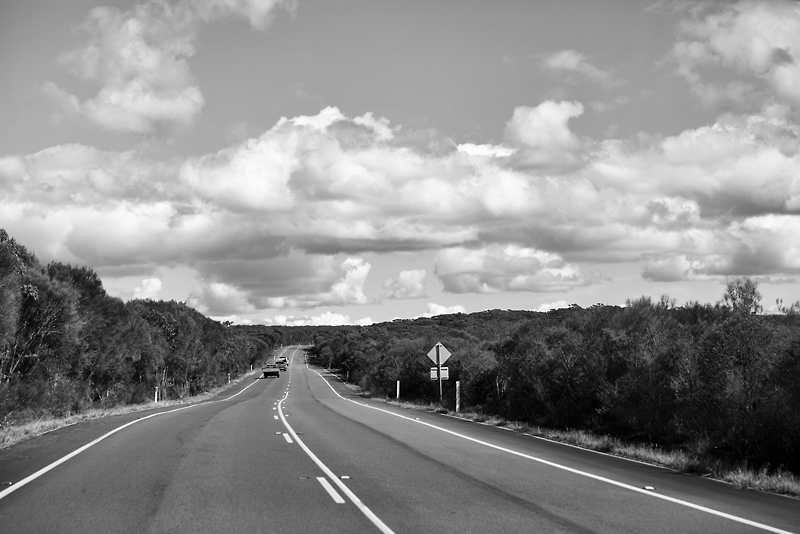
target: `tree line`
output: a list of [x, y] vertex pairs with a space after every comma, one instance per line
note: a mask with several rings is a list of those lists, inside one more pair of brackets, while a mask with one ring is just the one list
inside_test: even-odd
[[230, 376], [235, 377], [266, 356], [279, 337], [254, 337], [230, 325], [211, 320], [184, 303], [172, 301], [136, 300], [125, 302], [107, 294], [97, 273], [87, 267], [77, 267], [55, 262], [43, 266], [35, 256], [0, 228], [0, 425], [10, 425], [43, 416], [56, 416], [80, 412], [91, 407], [138, 403], [153, 398], [157, 386], [160, 398], [173, 399], [193, 395], [223, 384]]
[[763, 315], [756, 283], [746, 278], [730, 281], [720, 302], [713, 304], [690, 303], [679, 308], [667, 295], [656, 302], [647, 297], [627, 301], [625, 307], [597, 305], [585, 309], [578, 306], [542, 313], [499, 310], [379, 324], [365, 327], [342, 327], [317, 336], [311, 354], [324, 364], [339, 368], [371, 394], [394, 397], [399, 379], [402, 399], [438, 402], [438, 389], [429, 377], [430, 362], [425, 354], [439, 341], [453, 354], [447, 363], [450, 379], [446, 384], [446, 405], [454, 405], [454, 381], [460, 381], [462, 407], [550, 428], [593, 430], [629, 440], [687, 449], [721, 459], [800, 471], [800, 302], [785, 308], [779, 301], [781, 314]]

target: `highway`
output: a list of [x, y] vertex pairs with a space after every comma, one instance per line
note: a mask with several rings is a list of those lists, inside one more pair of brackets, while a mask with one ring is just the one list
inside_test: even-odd
[[88, 422], [55, 431], [0, 451], [0, 485], [0, 511], [0, 533], [186, 532], [433, 533], [571, 532], [582, 533], [717, 533], [800, 532], [800, 500], [733, 488], [726, 484], [560, 444], [438, 414], [406, 410], [360, 397], [323, 369], [307, 366], [300, 347], [288, 347], [289, 369], [278, 378], [249, 378], [208, 402], [188, 406], [166, 407]]

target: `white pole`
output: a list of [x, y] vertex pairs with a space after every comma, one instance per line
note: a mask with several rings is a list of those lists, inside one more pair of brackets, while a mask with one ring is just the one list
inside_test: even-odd
[[400, 382], [401, 381], [397, 380], [396, 385], [396, 397], [399, 401], [400, 391]]
[[455, 410], [457, 414], [460, 410], [460, 381], [456, 381], [456, 406]]
[[436, 358], [438, 381], [439, 390], [439, 394], [440, 404], [442, 401], [443, 394], [442, 391], [442, 373], [440, 357], [440, 345], [441, 344], [437, 343], [436, 348]]
[[228, 373], [228, 384], [230, 384], [231, 380], [230, 373]]
[[156, 385], [155, 390], [154, 402], [158, 403], [158, 385], [157, 387]]

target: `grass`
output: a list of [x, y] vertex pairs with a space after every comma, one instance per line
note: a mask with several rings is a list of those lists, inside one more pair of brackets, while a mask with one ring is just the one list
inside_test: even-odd
[[612, 436], [595, 434], [584, 430], [561, 430], [539, 427], [516, 421], [508, 421], [499, 417], [471, 411], [463, 411], [456, 413], [436, 403], [420, 404], [377, 398], [390, 404], [404, 408], [445, 414], [480, 423], [504, 428], [523, 434], [542, 438], [670, 469], [681, 472], [703, 476], [726, 482], [742, 489], [752, 489], [794, 497], [800, 497], [800, 476], [782, 469], [772, 470], [766, 468], [752, 469], [739, 465], [735, 465], [694, 452], [677, 449], [668, 449], [651, 444], [626, 442]]
[[245, 373], [244, 375], [231, 381], [231, 383], [208, 391], [199, 395], [172, 400], [163, 400], [156, 403], [152, 401], [141, 404], [120, 406], [105, 408], [94, 408], [62, 417], [41, 417], [35, 420], [0, 427], [0, 450], [11, 446], [24, 440], [38, 436], [54, 430], [82, 422], [104, 417], [120, 415], [152, 409], [177, 405], [192, 404], [202, 402], [215, 396], [232, 385], [241, 382], [253, 373]]

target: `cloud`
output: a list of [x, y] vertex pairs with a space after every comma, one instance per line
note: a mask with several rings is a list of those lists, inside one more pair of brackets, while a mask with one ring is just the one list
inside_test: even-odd
[[492, 245], [482, 249], [451, 248], [440, 251], [437, 256], [435, 273], [442, 284], [444, 291], [455, 293], [494, 293], [504, 291], [523, 291], [540, 292], [565, 291], [598, 281], [582, 274], [577, 266], [567, 263], [557, 255], [542, 251], [511, 245]]
[[[765, 98], [774, 97], [793, 105], [800, 105], [800, 31], [800, 13], [795, 2], [787, 0], [768, 2], [743, 1], [734, 3], [720, 3], [714, 12], [695, 16], [683, 22], [680, 29], [681, 39], [674, 44], [672, 55], [678, 65], [677, 73], [688, 81], [694, 93], [707, 103], [734, 102], [748, 106], [761, 105]], [[728, 69], [729, 76], [719, 76], [714, 69]]]
[[568, 119], [580, 116], [585, 109], [580, 102], [563, 102], [547, 101], [535, 107], [516, 107], [512, 117], [507, 123], [504, 134], [504, 138], [508, 144], [518, 149], [517, 165], [525, 167], [538, 167], [551, 171], [558, 169], [572, 169], [579, 161], [582, 144], [580, 140], [568, 127]]
[[78, 29], [86, 39], [86, 44], [62, 55], [59, 61], [79, 78], [101, 85], [96, 96], [84, 100], [49, 81], [43, 85], [44, 92], [60, 111], [68, 115], [81, 115], [92, 123], [105, 129], [121, 132], [151, 133], [165, 126], [190, 124], [203, 108], [204, 100], [201, 90], [194, 82], [188, 61], [196, 52], [194, 44], [202, 23], [210, 22], [220, 17], [235, 16], [247, 18], [253, 27], [263, 30], [275, 8], [284, 3], [279, 0], [183, 0], [172, 2], [149, 0], [137, 4], [125, 11], [110, 7], [93, 8]]
[[546, 69], [558, 72], [575, 73], [590, 81], [601, 85], [607, 88], [611, 88], [623, 84], [622, 80], [617, 80], [608, 72], [600, 69], [592, 65], [588, 62], [583, 54], [574, 50], [563, 50], [542, 58], [542, 64]]
[[[678, 281], [737, 275], [789, 277], [797, 272], [800, 201], [800, 129], [789, 106], [772, 104], [755, 113], [723, 115], [710, 124], [665, 137], [595, 140], [575, 135], [568, 122], [583, 110], [581, 103], [548, 101], [537, 106], [517, 108], [507, 125], [503, 144], [460, 144], [428, 131], [423, 137], [371, 114], [349, 118], [336, 108], [323, 108], [318, 114], [282, 119], [260, 135], [209, 154], [182, 159], [156, 160], [139, 151], [111, 152], [77, 144], [54, 146], [29, 155], [0, 155], [0, 226], [29, 246], [43, 259], [85, 263], [106, 275], [151, 276], [158, 265], [186, 265], [206, 284], [193, 295], [198, 305], [221, 315], [257, 310], [367, 304], [376, 300], [364, 290], [371, 270], [362, 254], [439, 250], [434, 272], [448, 292], [564, 291], [604, 281], [604, 275], [578, 265], [638, 261], [647, 280]], [[420, 298], [422, 264], [390, 281], [384, 291], [387, 298]]]
[[160, 279], [156, 278], [149, 278], [141, 281], [140, 285], [134, 289], [134, 293], [133, 298], [138, 299], [156, 299], [162, 287], [162, 283]]
[[354, 325], [369, 325], [373, 323], [372, 319], [368, 317], [353, 321], [349, 315], [339, 314], [332, 312], [325, 312], [317, 316], [299, 315], [301, 316], [288, 315], [277, 315], [272, 318], [265, 318], [265, 324], [272, 325], [295, 326], [319, 326], [324, 325], [331, 326]]
[[540, 312], [548, 312], [552, 310], [559, 309], [568, 308], [569, 304], [564, 300], [555, 301], [550, 303], [544, 303], [538, 306], [535, 311]]
[[278, 309], [287, 308], [304, 309], [327, 305], [335, 305], [340, 306], [368, 304], [374, 302], [364, 294], [364, 284], [371, 268], [369, 263], [360, 258], [346, 258], [338, 267], [337, 271], [340, 276], [330, 287], [327, 291], [311, 294], [291, 296], [271, 297], [264, 299], [265, 307]]
[[199, 288], [192, 290], [187, 301], [188, 305], [193, 307], [202, 313], [214, 316], [249, 313], [255, 311], [255, 307], [250, 303], [247, 293], [238, 288], [228, 284], [219, 282], [212, 282], [206, 284]]
[[440, 305], [433, 303], [428, 303], [427, 308], [428, 312], [421, 317], [431, 317], [439, 315], [462, 313], [466, 313], [466, 309], [462, 305], [446, 306]]
[[388, 278], [383, 285], [384, 297], [388, 299], [405, 299], [425, 297], [426, 295], [425, 285], [426, 269], [417, 269], [413, 270], [401, 271], [396, 279]]

